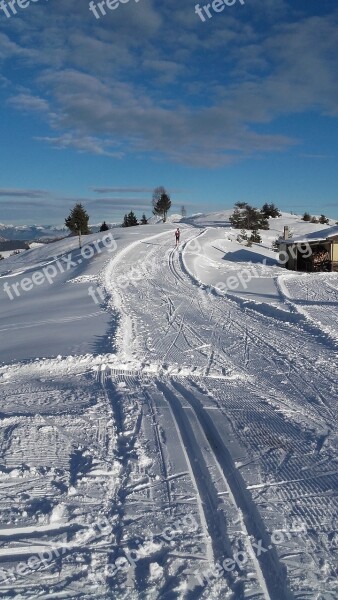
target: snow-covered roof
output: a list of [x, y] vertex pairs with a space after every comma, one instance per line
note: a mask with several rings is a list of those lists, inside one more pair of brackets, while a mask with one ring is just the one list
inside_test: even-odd
[[338, 236], [338, 226], [333, 226], [317, 231], [302, 235], [303, 236], [296, 236], [292, 238], [285, 240], [280, 239], [279, 241], [283, 243], [283, 242], [287, 244], [300, 243], [307, 242], [324, 241]]

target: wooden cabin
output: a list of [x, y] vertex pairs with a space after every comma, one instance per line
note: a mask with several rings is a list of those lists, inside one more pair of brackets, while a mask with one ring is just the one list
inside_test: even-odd
[[308, 272], [328, 272], [333, 271], [338, 272], [338, 227], [336, 226], [299, 237], [288, 238], [288, 232], [286, 227], [284, 233], [284, 237], [278, 240], [278, 246], [280, 259], [280, 263], [290, 270]]

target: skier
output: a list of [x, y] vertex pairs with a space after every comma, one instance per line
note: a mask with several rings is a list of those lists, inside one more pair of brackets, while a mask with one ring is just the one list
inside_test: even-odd
[[178, 227], [175, 232], [176, 246], [176, 248], [179, 244], [180, 238], [180, 230]]

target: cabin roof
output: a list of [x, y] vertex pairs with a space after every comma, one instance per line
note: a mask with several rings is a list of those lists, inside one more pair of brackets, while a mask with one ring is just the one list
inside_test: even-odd
[[288, 244], [301, 243], [322, 242], [330, 240], [333, 238], [338, 237], [338, 226], [335, 226], [328, 228], [307, 234], [300, 236], [295, 236], [286, 240], [280, 238], [278, 242]]

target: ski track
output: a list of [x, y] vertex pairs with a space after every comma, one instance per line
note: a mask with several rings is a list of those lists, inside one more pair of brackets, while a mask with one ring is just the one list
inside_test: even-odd
[[[142, 351], [161, 362], [165, 360], [179, 365], [182, 370], [193, 365], [204, 368], [204, 374], [240, 372], [248, 379], [253, 394], [258, 390], [266, 396], [264, 410], [268, 402], [273, 407], [271, 412], [276, 422], [276, 412], [285, 416], [280, 419], [283, 431], [287, 422], [293, 419], [297, 428], [305, 423], [305, 414], [309, 415], [319, 432], [329, 428], [336, 413], [337, 383], [329, 347], [319, 343], [301, 324], [292, 331], [292, 347], [290, 347], [290, 327], [289, 322], [266, 318], [251, 308], [243, 311], [235, 302], [208, 294], [207, 302], [201, 298], [197, 288], [192, 288], [189, 276], [179, 269], [183, 261], [179, 250], [168, 254], [168, 271], [158, 270], [158, 275], [145, 283], [154, 286], [154, 295], [160, 286], [162, 296], [165, 289], [170, 297], [170, 305], [175, 306], [174, 317], [169, 320], [161, 338], [156, 338]], [[137, 293], [134, 302], [128, 299], [128, 308], [136, 322], [142, 322], [150, 332], [151, 337], [162, 330], [161, 317], [156, 310], [156, 303], [152, 302], [152, 328], [147, 328], [147, 314], [139, 314], [137, 308]], [[291, 467], [294, 471], [302, 453], [295, 457], [296, 452], [292, 450], [282, 456], [272, 470], [278, 475]], [[318, 479], [305, 478], [308, 488], [319, 486], [323, 491], [328, 487], [337, 485], [336, 474], [328, 471], [322, 475], [325, 481], [323, 487]], [[303, 516], [308, 515], [309, 521], [316, 523], [317, 527], [322, 526], [321, 516], [326, 511], [308, 507], [306, 511], [296, 512]], [[190, 312], [197, 305], [204, 320], [197, 329]], [[181, 308], [175, 297], [186, 297], [185, 306]], [[308, 425], [304, 442], [308, 443], [312, 432]], [[271, 325], [278, 328], [271, 342]], [[328, 385], [332, 387], [332, 396], [327, 396]], [[293, 479], [292, 490], [297, 489], [297, 481]], [[200, 348], [210, 345], [208, 353]], [[334, 506], [329, 511], [334, 520]], [[191, 361], [184, 359], [187, 353]], [[272, 444], [280, 447], [277, 441]], [[297, 491], [296, 498], [301, 497]]]
[[[199, 400], [198, 395], [193, 389], [182, 385], [179, 381], [173, 385], [192, 407], [196, 415], [226, 480], [226, 484], [237, 511], [242, 513], [242, 524], [246, 536], [258, 540], [262, 540], [265, 547], [269, 547], [269, 537], [260, 515], [248, 492], [240, 473], [236, 468], [233, 460], [212, 418], [204, 408], [203, 403]], [[277, 553], [273, 550], [262, 556], [261, 560], [255, 561], [258, 578], [262, 585], [265, 598], [281, 599], [292, 598], [286, 586], [286, 574], [279, 563]]]
[[[336, 498], [338, 483], [336, 415], [338, 396], [334, 318], [337, 299], [336, 280], [325, 281], [320, 289], [313, 280], [278, 276], [279, 290], [292, 311], [282, 315], [277, 309], [262, 314], [263, 307], [208, 290], [197, 282], [184, 263], [184, 251], [205, 232], [188, 227], [183, 230], [181, 247], [168, 250], [168, 232], [150, 237], [158, 242], [142, 247], [142, 259], [147, 263], [147, 273], [123, 290], [113, 284], [140, 252], [140, 242], [131, 243], [110, 260], [96, 279], [104, 284], [113, 311], [118, 310], [120, 318], [115, 355], [44, 361], [3, 372], [1, 405], [0, 448], [3, 456], [0, 474], [0, 507], [9, 531], [0, 531], [0, 552], [10, 557], [9, 565], [15, 565], [15, 555], [31, 553], [36, 545], [65, 547], [64, 554], [39, 573], [0, 584], [0, 597], [111, 598], [134, 600], [213, 599], [245, 600], [335, 599], [337, 590], [334, 560], [338, 508]], [[244, 550], [251, 560], [238, 571], [214, 577], [216, 565]], [[288, 535], [281, 545], [270, 545], [274, 530], [288, 532], [296, 518], [306, 526], [301, 535]], [[137, 550], [138, 559], [110, 575], [118, 560]], [[49, 501], [37, 522], [30, 510], [30, 502]], [[89, 534], [99, 519], [109, 522], [109, 529], [96, 535]], [[251, 544], [259, 541], [270, 550], [256, 555]], [[197, 524], [196, 529], [183, 526], [188, 516]], [[294, 321], [295, 312], [300, 312], [305, 319]], [[313, 325], [324, 334], [315, 338]], [[163, 532], [175, 531], [169, 538]]]

